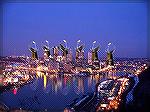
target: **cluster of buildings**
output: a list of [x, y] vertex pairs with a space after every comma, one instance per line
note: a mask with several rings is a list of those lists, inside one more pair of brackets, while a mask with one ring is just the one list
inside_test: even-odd
[[106, 51], [107, 55], [107, 57], [106, 61], [102, 63], [99, 59], [98, 54], [100, 47], [98, 46], [94, 47], [94, 43], [96, 43], [96, 41], [93, 42], [93, 46], [88, 53], [88, 57], [86, 59], [84, 51], [84, 45], [82, 44], [80, 44], [80, 40], [77, 41], [77, 45], [75, 49], [75, 56], [73, 56], [73, 53], [71, 49], [67, 47], [67, 44], [65, 40], [64, 41], [63, 39], [64, 43], [62, 43], [57, 46], [55, 46], [51, 48], [49, 48], [49, 43], [46, 39], [46, 43], [43, 45], [43, 49], [44, 55], [43, 59], [39, 59], [38, 55], [38, 51], [36, 45], [36, 44], [33, 40], [32, 46], [34, 46], [29, 48], [29, 49], [31, 53], [31, 62], [36, 63], [34, 62], [38, 60], [42, 60], [40, 62], [49, 67], [53, 68], [58, 65], [59, 67], [59, 69], [68, 70], [68, 73], [71, 69], [72, 68], [80, 69], [83, 68], [87, 68], [98, 69], [103, 68], [109, 65], [109, 66], [113, 66], [114, 64], [113, 55], [114, 49], [110, 50], [111, 43], [108, 44], [108, 47]]

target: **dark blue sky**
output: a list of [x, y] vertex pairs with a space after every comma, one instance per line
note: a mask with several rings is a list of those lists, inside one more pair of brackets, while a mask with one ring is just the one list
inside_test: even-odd
[[92, 45], [92, 43], [95, 39], [97, 42], [97, 44], [100, 44], [101, 50], [100, 57], [105, 52], [105, 48], [109, 42], [115, 43], [116, 49], [115, 55], [119, 57], [147, 57], [147, 4], [145, 3], [6, 3], [2, 6], [4, 7], [3, 20], [4, 18], [3, 25], [3, 56], [10, 55], [30, 55], [30, 52], [28, 51], [28, 47], [32, 40], [35, 40], [39, 48], [40, 55], [42, 55], [41, 43], [46, 40], [50, 41], [50, 46], [58, 45], [64, 39], [68, 41], [68, 46], [72, 48], [76, 46], [76, 40], [81, 39], [86, 46], [86, 52]]

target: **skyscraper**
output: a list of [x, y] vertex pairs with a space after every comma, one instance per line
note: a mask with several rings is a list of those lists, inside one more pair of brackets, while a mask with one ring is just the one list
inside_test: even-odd
[[70, 48], [67, 55], [68, 61], [68, 62], [72, 62], [72, 50]]
[[62, 52], [62, 56], [64, 60], [67, 60], [68, 49], [66, 48], [65, 48], [61, 43], [59, 47]]
[[59, 50], [57, 46], [54, 46], [53, 49], [53, 56], [54, 60], [57, 60], [57, 58], [59, 55]]
[[106, 65], [114, 66], [113, 53], [113, 51], [109, 51], [108, 53], [107, 51], [107, 56]]
[[82, 44], [81, 46], [77, 47], [76, 50], [76, 58], [75, 56], [76, 65], [80, 67], [83, 66], [84, 60], [84, 52], [83, 48], [84, 48]]
[[38, 59], [38, 57], [37, 50], [31, 47], [29, 50], [31, 51], [31, 58], [34, 59]]
[[97, 47], [92, 49], [92, 65], [96, 68], [94, 69], [99, 69], [100, 66], [98, 56], [99, 46], [97, 46]]
[[50, 55], [50, 51], [48, 47], [49, 46], [44, 45], [43, 47], [44, 53], [45, 58], [48, 58]]
[[92, 54], [91, 49], [88, 53], [88, 64], [91, 65], [92, 65]]
[[108, 45], [106, 50], [107, 56], [106, 63], [107, 67], [108, 65], [113, 66], [114, 66], [113, 53], [115, 51], [115, 47], [112, 43], [108, 43]]

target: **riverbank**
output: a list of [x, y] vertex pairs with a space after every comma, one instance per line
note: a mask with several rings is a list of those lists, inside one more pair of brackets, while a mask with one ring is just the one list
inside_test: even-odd
[[32, 83], [35, 78], [35, 76], [29, 76], [29, 79], [25, 81], [19, 81], [15, 83], [11, 83], [13, 84], [9, 83], [5, 86], [0, 86], [0, 94], [1, 94], [6, 91], [8, 91], [15, 88], [19, 88], [27, 84]]

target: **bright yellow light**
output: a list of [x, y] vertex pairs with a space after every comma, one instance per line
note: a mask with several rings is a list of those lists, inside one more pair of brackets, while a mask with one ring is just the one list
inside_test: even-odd
[[42, 72], [37, 71], [37, 76], [40, 77], [41, 73]]
[[46, 75], [44, 75], [44, 88], [46, 88], [47, 80]]

